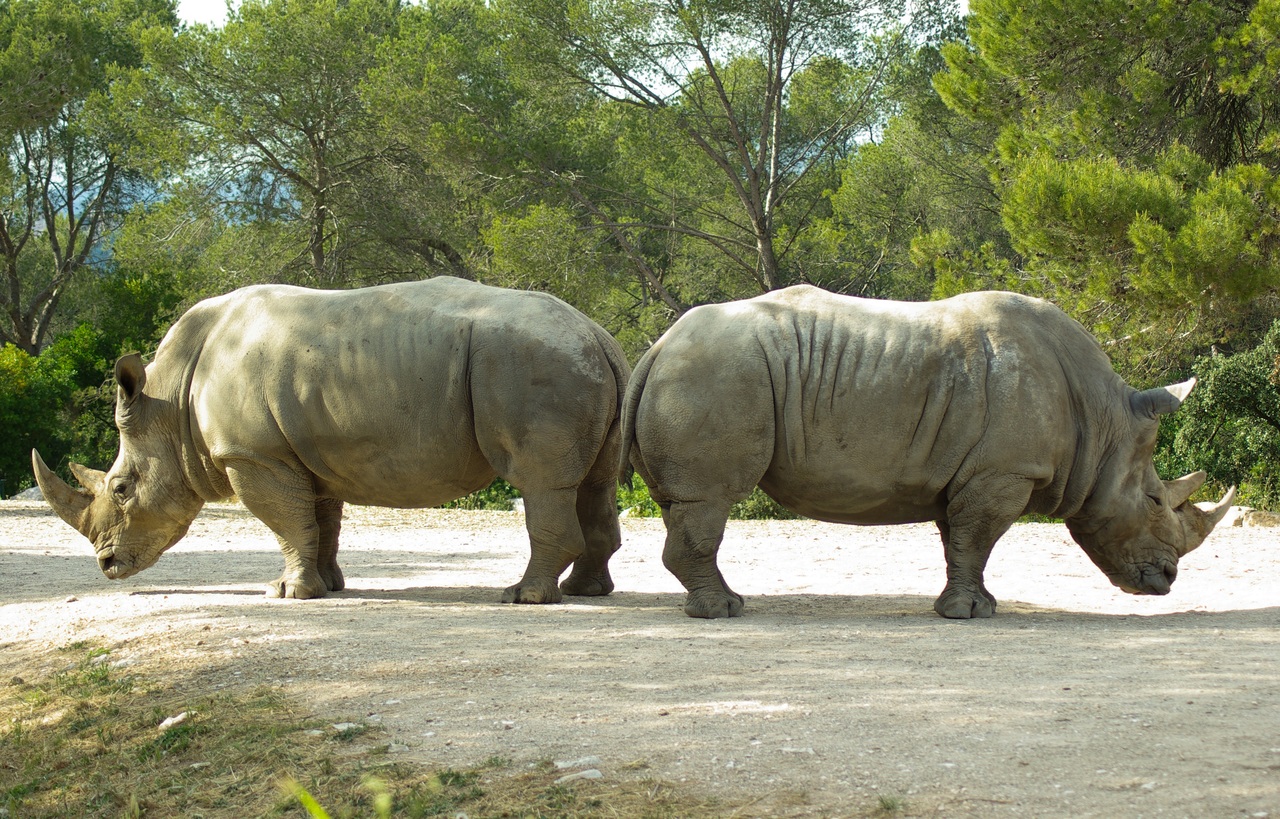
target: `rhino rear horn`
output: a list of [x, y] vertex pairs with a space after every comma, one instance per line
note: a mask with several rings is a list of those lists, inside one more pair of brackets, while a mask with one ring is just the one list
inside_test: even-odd
[[[32, 453], [33, 470], [38, 484], [45, 499], [56, 514], [68, 524], [87, 536], [87, 520], [90, 506], [94, 496], [90, 491], [74, 489], [48, 468], [37, 451], [33, 448]], [[79, 467], [87, 473], [95, 471]], [[76, 478], [80, 479], [79, 471]]]
[[1135, 414], [1145, 418], [1154, 419], [1161, 415], [1171, 413], [1177, 410], [1198, 381], [1194, 377], [1184, 382], [1164, 387], [1150, 389], [1133, 393], [1130, 398], [1130, 406]]
[[1198, 539], [1193, 542], [1188, 542], [1184, 549], [1180, 551], [1179, 556], [1183, 556], [1201, 545], [1216, 526], [1225, 516], [1232, 506], [1236, 493], [1236, 487], [1232, 486], [1217, 504], [1207, 504], [1189, 505], [1185, 507], [1192, 516], [1192, 526]]
[[1171, 508], [1177, 508], [1187, 501], [1204, 483], [1207, 477], [1205, 471], [1197, 471], [1171, 481], [1164, 481], [1168, 495], [1168, 502]]

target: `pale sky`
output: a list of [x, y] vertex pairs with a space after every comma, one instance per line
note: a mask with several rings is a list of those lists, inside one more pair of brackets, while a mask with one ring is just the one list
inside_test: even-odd
[[188, 24], [201, 23], [220, 27], [226, 20], [226, 0], [178, 0], [177, 9], [180, 20]]

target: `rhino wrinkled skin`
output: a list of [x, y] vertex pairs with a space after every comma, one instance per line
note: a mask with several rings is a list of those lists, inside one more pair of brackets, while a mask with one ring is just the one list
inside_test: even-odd
[[948, 581], [934, 608], [947, 618], [991, 617], [997, 602], [983, 584], [983, 571], [993, 545], [1023, 513], [1040, 513], [1064, 518], [1072, 536], [1112, 583], [1133, 594], [1166, 594], [1175, 576], [1179, 557], [1199, 545], [1225, 513], [1235, 492], [1205, 510], [1187, 501], [1206, 478], [1201, 471], [1170, 482], [1159, 479], [1152, 463], [1159, 415], [1176, 410], [1195, 382], [1137, 392], [1116, 375], [1102, 349], [1083, 327], [1047, 302], [1008, 293], [973, 293], [934, 303], [899, 303], [835, 295], [805, 285], [743, 301], [699, 307], [684, 315], [637, 363], [623, 407], [623, 454], [646, 481], [668, 527], [663, 562], [688, 590], [685, 612], [695, 617], [740, 615], [744, 599], [727, 587], [715, 561], [731, 506], [758, 486], [784, 506], [805, 516], [840, 523], [885, 524], [937, 521], [944, 547]]
[[[173, 325], [148, 366], [135, 354], [116, 362], [116, 417], [121, 443], [118, 458], [106, 473], [71, 465], [84, 490], [76, 490], [54, 475], [33, 450], [36, 479], [56, 513], [92, 541], [101, 569], [111, 579], [125, 578], [150, 566], [183, 535], [205, 502], [235, 496], [279, 537], [286, 567], [269, 594], [308, 599], [344, 588], [336, 557], [343, 503], [410, 508], [438, 505], [483, 488], [498, 474], [522, 491], [532, 554], [523, 578], [503, 593], [504, 602], [556, 602], [566, 594], [608, 594], [613, 587], [606, 564], [621, 542], [616, 509], [616, 466], [620, 451], [619, 412], [629, 366], [616, 340], [580, 312], [550, 295], [499, 289], [457, 279], [439, 278], [349, 291], [320, 291], [272, 285], [250, 287], [199, 303]], [[556, 580], [571, 563], [574, 569], [559, 588]]]

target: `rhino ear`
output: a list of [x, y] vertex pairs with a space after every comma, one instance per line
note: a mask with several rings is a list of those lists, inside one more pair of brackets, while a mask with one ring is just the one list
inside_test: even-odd
[[1187, 381], [1170, 386], [1135, 392], [1130, 396], [1130, 405], [1133, 412], [1140, 417], [1155, 420], [1158, 416], [1176, 411], [1196, 384], [1196, 377]]
[[117, 402], [119, 406], [128, 407], [141, 395], [146, 381], [146, 372], [141, 356], [136, 353], [130, 353], [118, 359], [115, 365], [114, 372], [118, 387], [117, 394]]

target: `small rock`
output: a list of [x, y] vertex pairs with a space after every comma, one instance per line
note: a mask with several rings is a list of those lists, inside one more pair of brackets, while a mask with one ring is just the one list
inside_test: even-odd
[[321, 730], [317, 729], [311, 729], [304, 732], [309, 736], [323, 736], [325, 732]]
[[195, 762], [188, 767], [195, 770], [199, 770], [208, 767], [209, 767], [213, 764], [209, 762]]
[[387, 751], [390, 753], [402, 753], [410, 750], [409, 746], [402, 744], [392, 743], [387, 746]]
[[75, 595], [71, 595], [66, 598], [64, 602], [69, 603], [73, 603], [78, 601], [78, 599]]
[[580, 780], [599, 779], [604, 777], [600, 770], [592, 768], [566, 775], [555, 780], [554, 784], [558, 785]]
[[25, 684], [25, 680], [19, 676], [13, 676], [8, 684], [15, 686]]
[[813, 755], [815, 753], [813, 748], [809, 747], [799, 747], [783, 746], [780, 750], [782, 753], [805, 754]]
[[135, 661], [127, 658], [123, 658], [110, 664], [110, 668], [125, 668], [134, 665]]
[[584, 768], [600, 766], [604, 763], [600, 757], [593, 755], [574, 760], [563, 760], [555, 761], [554, 764], [557, 769], [578, 768]]
[[398, 699], [388, 699], [383, 704], [387, 706], [391, 706], [401, 704], [402, 701]]
[[344, 722], [331, 725], [335, 730], [341, 732], [357, 729], [363, 727], [360, 723], [348, 722]]
[[506, 720], [501, 721], [501, 725], [504, 730], [510, 730], [514, 729], [515, 725], [514, 721]]

